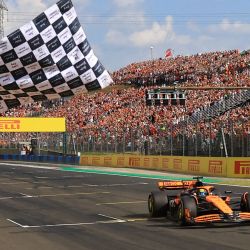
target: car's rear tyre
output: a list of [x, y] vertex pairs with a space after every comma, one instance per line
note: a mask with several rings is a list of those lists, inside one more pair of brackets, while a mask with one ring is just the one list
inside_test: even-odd
[[167, 215], [168, 203], [168, 199], [167, 194], [163, 191], [154, 191], [156, 192], [151, 192], [148, 198], [148, 207], [149, 213], [151, 217], [162, 217]]
[[[191, 196], [183, 196], [182, 198], [181, 196], [181, 201], [178, 209], [177, 212], [178, 223], [181, 225], [189, 225], [193, 224], [192, 218], [198, 217], [197, 216], [197, 204], [195, 198]], [[191, 220], [187, 220], [185, 213], [186, 209], [188, 209], [189, 215]]]
[[249, 193], [244, 193], [242, 196], [241, 201], [241, 205], [240, 203], [241, 209], [241, 211], [246, 212], [250, 212], [250, 198]]

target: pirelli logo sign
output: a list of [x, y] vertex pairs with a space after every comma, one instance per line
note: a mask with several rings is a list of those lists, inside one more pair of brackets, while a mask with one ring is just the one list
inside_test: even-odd
[[182, 170], [182, 159], [174, 159], [173, 162], [173, 168], [177, 170]]
[[222, 174], [223, 172], [223, 162], [219, 160], [210, 160], [209, 162], [208, 173], [213, 174]]
[[188, 163], [188, 170], [191, 172], [200, 172], [200, 160], [189, 160]]
[[9, 118], [4, 117], [0, 118], [0, 132], [65, 132], [66, 130], [65, 118], [13, 118]]
[[235, 163], [234, 174], [241, 175], [250, 175], [250, 161], [235, 161]]
[[6, 131], [13, 130], [17, 130], [17, 132], [20, 128], [20, 125], [21, 121], [19, 120], [4, 120], [0, 119], [0, 128], [1, 132], [3, 130], [8, 130]]

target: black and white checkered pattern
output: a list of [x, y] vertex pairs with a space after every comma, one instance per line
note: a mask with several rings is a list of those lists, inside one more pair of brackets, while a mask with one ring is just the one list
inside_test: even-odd
[[71, 0], [61, 0], [41, 14], [32, 21], [23, 26], [0, 41], [0, 112], [4, 112], [11, 108], [36, 101], [40, 101], [60, 98], [70, 96], [80, 92], [84, 92], [107, 87], [113, 80], [95, 55], [89, 43], [78, 19]]

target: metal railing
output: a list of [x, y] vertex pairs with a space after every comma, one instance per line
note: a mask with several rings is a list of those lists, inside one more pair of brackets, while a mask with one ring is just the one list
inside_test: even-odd
[[[246, 157], [250, 157], [250, 125], [249, 120], [247, 121], [234, 123], [229, 120], [227, 124], [223, 123], [215, 126], [209, 121], [205, 124], [205, 128], [201, 128], [196, 125], [192, 127], [181, 127], [176, 133], [173, 129], [173, 126], [169, 125], [159, 126], [155, 128], [155, 133], [151, 134], [150, 130], [146, 131], [139, 128], [133, 128], [127, 129], [122, 133], [101, 133], [85, 130], [75, 133], [40, 133], [36, 134], [37, 141], [36, 145], [32, 145], [35, 149], [35, 153], [40, 155], [45, 153], [50, 154], [62, 154], [77, 155], [78, 152], [85, 153], [132, 153], [148, 155], [168, 155], [191, 156]], [[20, 142], [30, 141], [29, 134], [23, 134], [1, 134], [0, 141], [0, 150], [15, 150], [15, 154], [22, 149]]]
[[173, 129], [175, 130], [179, 128], [180, 127], [186, 126], [189, 124], [196, 124], [204, 120], [212, 119], [219, 116], [232, 109], [237, 108], [237, 107], [245, 104], [245, 103], [250, 101], [250, 90], [242, 90], [238, 93], [234, 93], [230, 95], [226, 96], [224, 96], [221, 100], [214, 103], [212, 105], [203, 107], [204, 108], [192, 114], [192, 115], [187, 117], [182, 121], [175, 125]]

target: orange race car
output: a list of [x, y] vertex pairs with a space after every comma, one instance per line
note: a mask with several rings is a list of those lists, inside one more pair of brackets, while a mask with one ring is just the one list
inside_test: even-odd
[[206, 185], [200, 180], [204, 177], [194, 177], [193, 180], [167, 181], [162, 181], [158, 182], [158, 187], [160, 191], [155, 191], [150, 193], [148, 199], [148, 208], [151, 217], [169, 216], [182, 225], [192, 225], [198, 223], [229, 222], [241, 222], [250, 221], [250, 195], [246, 192], [234, 197], [231, 191], [225, 191], [224, 195], [216, 194], [215, 186]]

